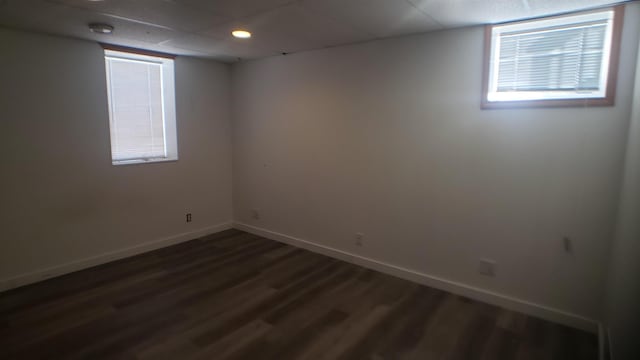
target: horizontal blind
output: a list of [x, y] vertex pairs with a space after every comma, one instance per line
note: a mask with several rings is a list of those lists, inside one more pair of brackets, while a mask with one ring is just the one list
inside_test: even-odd
[[500, 37], [500, 52], [497, 82], [497, 92], [518, 91], [598, 91], [600, 84], [600, 77], [607, 27], [607, 19], [603, 20], [557, 28], [540, 29], [510, 33], [502, 33]]
[[159, 158], [166, 157], [165, 135], [163, 114], [162, 83], [162, 64], [107, 56], [106, 64], [109, 87], [112, 157], [116, 161]]

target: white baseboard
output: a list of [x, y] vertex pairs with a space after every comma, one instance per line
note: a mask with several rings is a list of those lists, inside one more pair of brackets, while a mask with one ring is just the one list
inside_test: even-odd
[[598, 325], [599, 354], [599, 360], [613, 360], [613, 356], [612, 349], [610, 329], [601, 322], [599, 322]]
[[604, 357], [605, 351], [605, 331], [602, 322], [598, 322], [598, 351], [599, 349], [598, 358], [600, 360], [605, 360], [605, 355]]
[[605, 341], [606, 342], [605, 351], [607, 351], [604, 355], [604, 359], [613, 360], [614, 360], [613, 347], [611, 336], [611, 332], [609, 327], [604, 327]]
[[598, 333], [598, 321], [558, 309], [524, 300], [438, 277], [358, 255], [345, 251], [321, 245], [301, 239], [247, 224], [235, 222], [233, 227], [253, 234], [332, 257], [421, 284], [505, 308], [511, 310], [520, 312], [547, 320], [594, 333]]
[[64, 264], [42, 269], [12, 277], [0, 280], [0, 292], [26, 285], [98, 265], [143, 253], [183, 242], [214, 233], [233, 228], [230, 222], [216, 225], [159, 239], [130, 247], [109, 252]]

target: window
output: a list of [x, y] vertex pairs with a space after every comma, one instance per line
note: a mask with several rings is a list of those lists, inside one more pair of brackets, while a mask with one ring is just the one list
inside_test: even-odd
[[482, 103], [484, 108], [523, 106], [564, 106], [613, 105], [623, 7], [619, 6], [614, 8], [569, 15], [498, 25], [487, 26], [485, 37], [485, 68]]
[[175, 160], [178, 158], [177, 149], [175, 112], [174, 67], [172, 58], [105, 49], [105, 57], [109, 111], [112, 161], [114, 165]]

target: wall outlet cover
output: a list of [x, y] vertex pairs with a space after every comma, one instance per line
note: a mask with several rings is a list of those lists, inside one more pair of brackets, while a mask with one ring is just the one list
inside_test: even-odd
[[496, 265], [495, 261], [488, 259], [480, 259], [480, 261], [478, 271], [482, 275], [494, 277], [495, 275], [495, 265]]
[[362, 233], [356, 233], [355, 236], [355, 242], [356, 246], [363, 246], [364, 242], [364, 234]]

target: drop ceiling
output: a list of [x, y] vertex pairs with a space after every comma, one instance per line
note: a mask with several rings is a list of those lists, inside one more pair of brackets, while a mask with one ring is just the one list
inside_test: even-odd
[[[210, 58], [230, 62], [240, 59], [252, 59], [283, 53], [289, 53], [456, 27], [502, 22], [567, 12], [619, 3], [611, 0], [101, 0], [0, 0], [0, 26], [41, 32], [177, 54]], [[113, 35], [92, 34], [86, 25], [95, 22], [103, 22], [116, 27]], [[247, 40], [235, 39], [229, 33], [237, 27], [253, 32], [253, 38]]]

